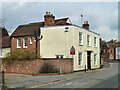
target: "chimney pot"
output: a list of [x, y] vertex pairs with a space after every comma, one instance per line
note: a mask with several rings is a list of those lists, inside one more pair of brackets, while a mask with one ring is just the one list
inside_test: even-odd
[[48, 11], [46, 11], [46, 15], [48, 15]]
[[49, 12], [49, 16], [50, 14], [52, 12]]
[[89, 30], [89, 26], [88, 21], [84, 21], [84, 23], [82, 27], [88, 30]]
[[46, 15], [44, 15], [44, 24], [47, 26], [53, 26], [55, 23], [55, 19], [54, 21], [55, 17], [56, 16], [52, 16], [54, 15], [50, 13], [52, 12], [46, 12]]

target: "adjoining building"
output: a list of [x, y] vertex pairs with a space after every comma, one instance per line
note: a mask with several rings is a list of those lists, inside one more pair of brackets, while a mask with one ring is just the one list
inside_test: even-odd
[[102, 50], [101, 56], [102, 55], [105, 61], [108, 60], [120, 60], [120, 41], [115, 40], [111, 39], [113, 40], [107, 41], [109, 42], [101, 41], [102, 43], [101, 47], [102, 46], [101, 48]]
[[10, 54], [11, 48], [11, 44], [10, 37], [6, 29], [7, 28], [0, 28], [0, 31], [2, 31], [2, 36], [0, 40], [1, 45], [0, 46], [1, 46], [0, 49], [0, 58], [4, 58], [9, 52]]
[[11, 50], [13, 51], [19, 49], [28, 49], [34, 52], [39, 55], [43, 58], [72, 58], [72, 55], [70, 55], [70, 51], [71, 47], [74, 47], [75, 49], [75, 55], [73, 55], [73, 70], [75, 71], [87, 69], [93, 69], [100, 68], [100, 35], [94, 32], [89, 30], [89, 26], [88, 21], [85, 21], [82, 27], [72, 24], [69, 18], [55, 19], [55, 15], [54, 17], [52, 13], [51, 15], [50, 12], [46, 12], [46, 15], [44, 15], [44, 22], [29, 23], [29, 24], [17, 26], [19, 27], [12, 33], [11, 38]]

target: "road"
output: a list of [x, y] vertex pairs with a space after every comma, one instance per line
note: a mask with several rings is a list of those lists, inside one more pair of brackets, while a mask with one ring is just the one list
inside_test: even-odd
[[80, 88], [118, 88], [118, 63], [112, 63], [112, 67], [104, 71], [95, 73], [91, 73], [84, 76], [79, 77], [67, 80], [65, 80], [57, 82], [46, 84], [35, 86], [37, 88], [71, 88], [75, 89]]

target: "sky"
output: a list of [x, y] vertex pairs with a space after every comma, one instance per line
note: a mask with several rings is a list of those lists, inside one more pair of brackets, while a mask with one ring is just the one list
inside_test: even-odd
[[106, 41], [108, 41], [112, 39], [114, 39], [118, 40], [118, 2], [3, 2], [2, 5], [2, 16], [4, 24], [9, 31], [9, 34], [11, 34], [19, 25], [26, 24], [34, 22], [37, 22], [44, 21], [44, 16], [46, 12], [46, 11], [50, 11], [55, 17], [57, 19], [68, 17], [69, 17], [73, 24], [75, 24], [81, 26], [81, 13], [83, 16], [83, 21], [88, 21], [88, 22], [90, 26], [90, 30], [94, 32], [99, 33], [101, 38]]

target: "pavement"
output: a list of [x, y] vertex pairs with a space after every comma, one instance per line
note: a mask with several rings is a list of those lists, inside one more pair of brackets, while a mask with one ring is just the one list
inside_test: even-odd
[[85, 72], [86, 71], [81, 71], [68, 74], [57, 75], [43, 76], [34, 76], [30, 75], [16, 74], [5, 74], [5, 86], [8, 88], [35, 88], [39, 86], [42, 86], [54, 83], [59, 82], [66, 80], [68, 80], [83, 76], [87, 75], [91, 73], [95, 73], [104, 71], [113, 66], [111, 65], [113, 64], [108, 63], [104, 63], [104, 66], [102, 68], [93, 70], [89, 70]]

